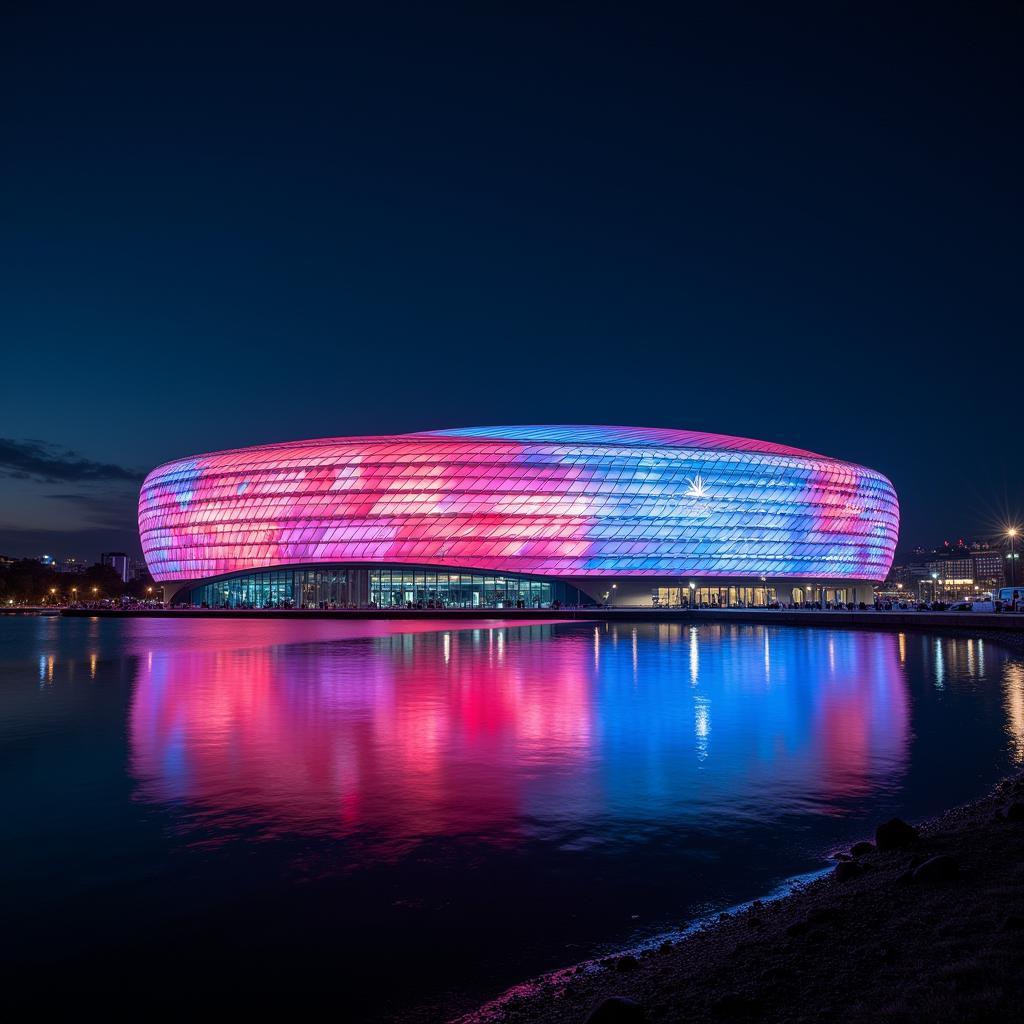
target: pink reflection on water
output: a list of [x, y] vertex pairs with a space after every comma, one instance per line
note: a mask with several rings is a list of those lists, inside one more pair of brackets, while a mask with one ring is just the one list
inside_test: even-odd
[[469, 629], [436, 622], [398, 631], [384, 622], [347, 632], [341, 644], [321, 632], [266, 646], [220, 647], [214, 641], [194, 649], [165, 648], [143, 658], [131, 711], [132, 768], [147, 799], [194, 802], [200, 814], [231, 815], [268, 830], [281, 828], [344, 834], [363, 830], [399, 843], [427, 835], [471, 832], [502, 840], [514, 834], [526, 809], [523, 764], [568, 764], [585, 753], [589, 740], [588, 679], [564, 665], [555, 687], [535, 685], [543, 674], [544, 642], [517, 644], [517, 657], [508, 663], [504, 654], [509, 635], [539, 642], [551, 636], [551, 624]]
[[[811, 733], [817, 738], [815, 769], [824, 792], [848, 798], [865, 794], [882, 782], [890, 780], [903, 770], [909, 757], [910, 707], [907, 687], [902, 684], [903, 675], [898, 656], [898, 638], [891, 635], [839, 634], [830, 641], [829, 673], [823, 681]], [[835, 644], [841, 640], [846, 640], [844, 656], [835, 658]], [[851, 635], [858, 641], [849, 643]]]
[[144, 800], [186, 805], [181, 826], [239, 834], [292, 833], [364, 837], [379, 856], [393, 855], [426, 836], [469, 836], [504, 844], [539, 835], [575, 843], [601, 842], [643, 823], [703, 822], [710, 816], [764, 819], [792, 812], [835, 813], [844, 801], [900, 780], [908, 755], [910, 709], [895, 635], [721, 627], [488, 624], [474, 629], [459, 623], [236, 623], [207, 620], [164, 632], [143, 621], [130, 640], [137, 667], [130, 717], [131, 767]]

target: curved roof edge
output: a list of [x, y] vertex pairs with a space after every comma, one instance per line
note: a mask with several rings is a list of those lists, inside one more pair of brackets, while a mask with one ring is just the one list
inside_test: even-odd
[[816, 459], [834, 463], [858, 465], [845, 460], [792, 446], [749, 438], [708, 432], [673, 429], [606, 425], [564, 425], [509, 425], [451, 428], [394, 434], [346, 435], [261, 443], [193, 454], [163, 461], [147, 473], [147, 479], [167, 467], [186, 462], [256, 450], [279, 450], [349, 443], [385, 443], [400, 440], [430, 440], [466, 441], [474, 439], [520, 443], [607, 445], [626, 447], [654, 447], [743, 452]]
[[839, 461], [817, 453], [782, 444], [742, 437], [690, 430], [604, 425], [503, 425], [495, 426], [450, 428], [399, 435], [405, 437], [483, 438], [497, 440], [564, 443], [609, 444], [627, 446], [655, 446], [752, 452], [809, 457]]

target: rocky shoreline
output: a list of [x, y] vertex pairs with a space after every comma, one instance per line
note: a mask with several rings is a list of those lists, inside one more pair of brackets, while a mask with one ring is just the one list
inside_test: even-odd
[[792, 1024], [873, 1020], [894, 1024], [924, 1021], [988, 1022], [1024, 1019], [1024, 776], [1003, 781], [985, 797], [915, 827], [896, 820], [879, 825], [874, 843], [858, 843], [826, 874], [776, 901], [758, 902], [700, 927], [681, 940], [569, 967], [516, 987], [459, 1020], [455, 1024], [635, 1024], [641, 1022], [759, 1021]]

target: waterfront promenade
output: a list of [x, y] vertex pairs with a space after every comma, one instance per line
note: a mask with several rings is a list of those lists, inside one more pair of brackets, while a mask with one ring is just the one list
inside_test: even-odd
[[676, 623], [695, 625], [706, 623], [750, 623], [815, 627], [896, 630], [922, 630], [947, 632], [1016, 634], [1024, 638], [1024, 613], [987, 613], [898, 610], [882, 611], [867, 609], [862, 611], [798, 609], [712, 609], [608, 607], [602, 608], [518, 609], [321, 609], [67, 608], [60, 609], [61, 616], [114, 618], [133, 617], [175, 618], [288, 619], [365, 619], [422, 621], [431, 619], [468, 622], [563, 621], [623, 622], [630, 621]]

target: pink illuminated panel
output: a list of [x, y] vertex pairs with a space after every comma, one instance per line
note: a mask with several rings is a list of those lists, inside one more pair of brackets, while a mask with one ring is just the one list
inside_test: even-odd
[[891, 564], [898, 533], [899, 506], [891, 482], [873, 470], [780, 445], [694, 432], [614, 427], [531, 427], [464, 429], [385, 437], [337, 438], [254, 447], [178, 460], [154, 469], [143, 484], [139, 507], [140, 534], [149, 568], [156, 580], [195, 579], [268, 566], [326, 563], [393, 563], [486, 569], [551, 576], [652, 575], [883, 580]]

